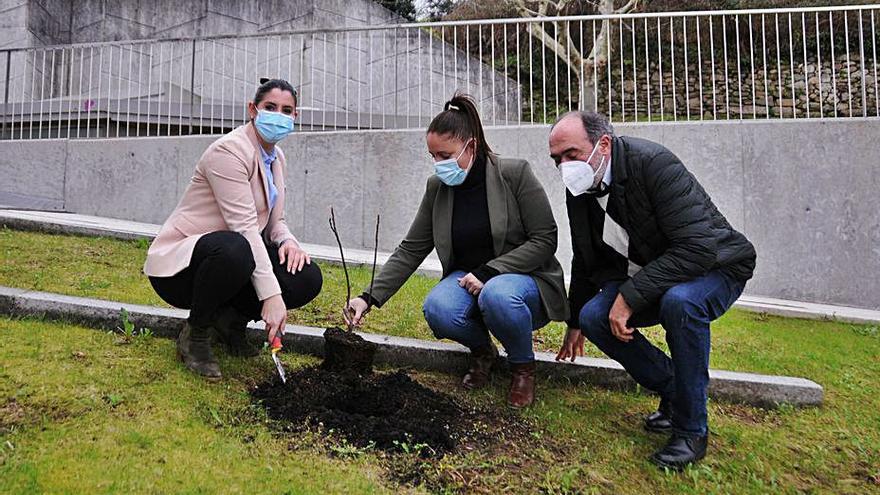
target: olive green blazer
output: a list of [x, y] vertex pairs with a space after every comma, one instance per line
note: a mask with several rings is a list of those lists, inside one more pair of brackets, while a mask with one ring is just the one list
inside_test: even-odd
[[[546, 193], [526, 161], [518, 159], [503, 159], [490, 154], [486, 172], [486, 189], [495, 258], [486, 264], [501, 273], [518, 273], [531, 275], [536, 281], [546, 313], [551, 320], [564, 321], [569, 315], [562, 268], [555, 256], [557, 245], [557, 228]], [[452, 223], [454, 190], [432, 175], [428, 180], [424, 196], [408, 232], [376, 277], [371, 295], [375, 303], [380, 307], [393, 296], [435, 247], [445, 276], [449, 274], [454, 263], [452, 244]]]

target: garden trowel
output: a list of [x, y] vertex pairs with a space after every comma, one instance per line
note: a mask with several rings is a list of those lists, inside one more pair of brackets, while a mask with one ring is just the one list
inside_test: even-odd
[[272, 340], [271, 351], [271, 355], [282, 382], [286, 384], [286, 375], [282, 364], [277, 354], [281, 350], [282, 346], [281, 339], [278, 335]]

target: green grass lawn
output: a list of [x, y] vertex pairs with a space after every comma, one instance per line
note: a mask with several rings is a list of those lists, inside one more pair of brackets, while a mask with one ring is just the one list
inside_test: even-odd
[[141, 340], [131, 345], [116, 345], [114, 336], [80, 327], [29, 320], [19, 321], [0, 319], [0, 493], [257, 493], [384, 492], [381, 471], [362, 458], [354, 462], [340, 462], [315, 451], [289, 451], [287, 439], [272, 435], [259, 411], [248, 407], [247, 384], [263, 371], [256, 361], [225, 359], [223, 364], [233, 378], [211, 387], [179, 366], [171, 357], [173, 342], [154, 338]]
[[[321, 439], [279, 434], [247, 397], [248, 388], [273, 371], [268, 359], [241, 360], [221, 355], [224, 382], [210, 385], [184, 371], [174, 358], [172, 341], [144, 337], [128, 345], [117, 345], [115, 336], [69, 324], [0, 318], [0, 493], [143, 493], [168, 492], [353, 493], [412, 490], [501, 492], [596, 493], [879, 493], [880, 484], [880, 328], [798, 320], [732, 311], [713, 326], [713, 368], [805, 376], [825, 386], [826, 402], [822, 408], [766, 410], [723, 403], [710, 402], [711, 446], [707, 461], [681, 474], [663, 473], [645, 461], [664, 439], [641, 430], [639, 419], [656, 405], [652, 397], [579, 385], [540, 383], [538, 403], [525, 413], [541, 446], [531, 450], [511, 446], [509, 452], [455, 454], [433, 462], [367, 451], [341, 457]], [[147, 246], [143, 243], [0, 230], [0, 285], [152, 305], [163, 305], [140, 272]], [[421, 318], [421, 302], [435, 281], [415, 276], [387, 306], [372, 313], [365, 331], [432, 338]], [[325, 287], [319, 299], [290, 316], [297, 323], [320, 326], [340, 323], [339, 310], [345, 299], [344, 278], [339, 268], [324, 265]], [[472, 402], [501, 406], [505, 391], [504, 377], [497, 377], [486, 391], [466, 395], [455, 388], [456, 376], [418, 373], [417, 380]], [[418, 488], [396, 486], [390, 473], [403, 462], [425, 472], [427, 483]], [[556, 351], [562, 329], [558, 325], [538, 332], [537, 347]], [[354, 270], [357, 289], [369, 282], [368, 270]], [[288, 353], [285, 358], [291, 368], [313, 360]], [[661, 330], [648, 329], [651, 340], [662, 342]]]

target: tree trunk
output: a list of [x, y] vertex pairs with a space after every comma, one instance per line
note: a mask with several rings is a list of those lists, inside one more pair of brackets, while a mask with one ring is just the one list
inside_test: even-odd
[[[540, 25], [528, 25], [528, 32], [547, 47], [566, 64], [577, 82], [578, 93], [578, 107], [582, 110], [599, 111], [596, 90], [598, 83], [597, 76], [608, 63], [613, 46], [609, 46], [609, 40], [613, 39], [613, 27], [611, 21], [603, 20], [599, 31], [595, 36], [595, 42], [586, 58], [582, 54], [583, 47], [578, 48], [573, 46], [568, 34], [558, 37], [564, 39], [564, 44], [548, 35]], [[537, 11], [532, 11], [527, 6], [525, 0], [514, 0], [515, 5], [523, 17], [533, 16], [538, 17], [546, 16], [548, 8], [551, 4], [559, 11], [563, 10], [568, 2], [561, 0], [556, 4], [549, 0], [539, 1]], [[600, 14], [605, 15], [628, 13], [639, 8], [643, 0], [630, 0], [619, 9], [615, 9], [613, 0], [598, 0], [597, 9]]]
[[580, 83], [579, 95], [580, 109], [587, 111], [598, 111], [598, 103], [595, 92], [596, 84], [592, 71], [588, 74], [585, 73], [584, 78]]

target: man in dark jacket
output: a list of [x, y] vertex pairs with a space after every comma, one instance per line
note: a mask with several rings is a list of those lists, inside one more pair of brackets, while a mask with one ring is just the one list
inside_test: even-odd
[[[551, 130], [549, 144], [551, 156], [560, 169], [567, 188], [567, 205], [573, 248], [573, 257], [569, 298], [571, 313], [568, 332], [556, 360], [573, 359], [583, 353], [584, 336], [622, 365], [640, 385], [660, 394], [660, 408], [644, 420], [649, 431], [672, 432], [667, 444], [651, 456], [652, 463], [678, 469], [705, 456], [708, 439], [707, 413], [706, 409], [710, 344], [710, 323], [722, 315], [740, 295], [755, 266], [756, 253], [751, 243], [728, 223], [696, 179], [670, 150], [647, 140], [616, 136], [605, 116], [590, 112], [571, 112], [560, 118]], [[663, 326], [672, 358], [646, 340], [636, 328], [659, 324]]]

